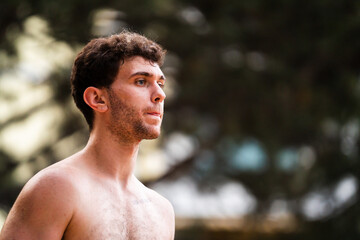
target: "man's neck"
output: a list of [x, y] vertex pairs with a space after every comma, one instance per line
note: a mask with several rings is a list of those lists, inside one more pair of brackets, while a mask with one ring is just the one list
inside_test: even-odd
[[137, 158], [140, 141], [136, 141], [130, 142], [120, 141], [111, 136], [106, 132], [93, 132], [93, 130], [90, 135], [88, 143], [83, 152], [86, 156], [87, 162], [95, 167], [97, 172], [102, 175], [106, 175], [116, 181], [118, 181], [125, 188], [133, 176], [133, 174]]

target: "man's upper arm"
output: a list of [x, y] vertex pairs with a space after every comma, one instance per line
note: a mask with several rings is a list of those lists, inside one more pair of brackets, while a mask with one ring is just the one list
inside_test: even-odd
[[61, 239], [66, 228], [73, 214], [75, 204], [74, 195], [74, 188], [70, 181], [66, 178], [64, 174], [60, 174], [54, 171], [47, 171], [49, 172], [39, 174], [29, 181], [24, 187], [9, 214], [0, 235], [0, 240], [16, 239], [29, 240], [50, 240]]

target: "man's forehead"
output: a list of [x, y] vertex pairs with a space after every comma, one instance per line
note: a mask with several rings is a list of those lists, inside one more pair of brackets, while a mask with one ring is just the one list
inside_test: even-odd
[[159, 66], [158, 63], [142, 58], [144, 57], [139, 56], [135, 56], [127, 59], [120, 65], [119, 74], [123, 75], [125, 78], [126, 76], [130, 77], [134, 75], [145, 75], [152, 76], [157, 75], [164, 78], [163, 74], [164, 75]]

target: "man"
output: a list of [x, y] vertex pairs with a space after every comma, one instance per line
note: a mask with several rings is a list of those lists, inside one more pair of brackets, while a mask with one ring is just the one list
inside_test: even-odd
[[163, 116], [165, 78], [160, 68], [162, 64], [165, 52], [159, 45], [138, 34], [127, 32], [105, 38], [95, 39], [88, 43], [78, 55], [74, 63], [71, 77], [72, 93], [76, 104], [85, 117], [90, 129], [89, 141], [82, 151], [39, 172], [24, 187], [9, 214], [0, 235], [0, 240], [61, 240], [100, 240], [145, 239], [168, 240], [174, 238], [174, 213], [171, 204], [165, 199], [139, 182], [133, 174], [139, 146], [142, 139], [153, 139], [158, 137]]

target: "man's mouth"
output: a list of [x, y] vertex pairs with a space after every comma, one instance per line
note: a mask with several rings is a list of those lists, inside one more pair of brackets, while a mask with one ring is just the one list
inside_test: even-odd
[[162, 114], [159, 112], [147, 112], [147, 114], [153, 116], [161, 118]]

